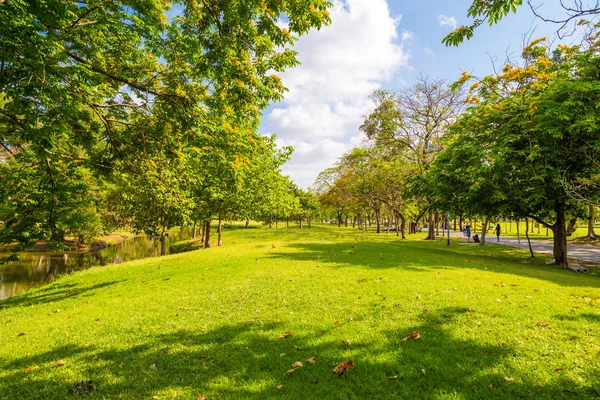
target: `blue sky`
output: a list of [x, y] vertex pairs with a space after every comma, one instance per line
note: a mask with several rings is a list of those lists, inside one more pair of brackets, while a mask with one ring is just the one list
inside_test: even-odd
[[[490, 56], [502, 66], [508, 52], [517, 58], [523, 45], [523, 35], [535, 27], [534, 37], [553, 36], [556, 26], [536, 20], [527, 6], [522, 7], [517, 14], [511, 15], [493, 27], [483, 26], [478, 29], [474, 38], [459, 47], [446, 47], [440, 43], [442, 38], [456, 26], [470, 23], [466, 16], [470, 0], [427, 0], [417, 1], [395, 0], [336, 0], [332, 15], [333, 22], [330, 26], [301, 38], [296, 46], [302, 65], [284, 73], [283, 82], [290, 90], [285, 100], [266, 109], [260, 130], [264, 134], [276, 134], [281, 145], [292, 145], [296, 150], [292, 160], [283, 170], [303, 189], [312, 185], [318, 173], [331, 165], [345, 152], [361, 144], [360, 123], [373, 106], [368, 97], [376, 88], [397, 89], [414, 83], [419, 75], [456, 80], [463, 70], [480, 76], [493, 72]], [[551, 1], [549, 5], [542, 5], [540, 11], [549, 16], [562, 15], [557, 1]]]

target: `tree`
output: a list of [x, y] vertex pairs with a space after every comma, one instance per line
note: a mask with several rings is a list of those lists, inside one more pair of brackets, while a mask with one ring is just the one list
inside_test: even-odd
[[[516, 216], [531, 218], [553, 231], [555, 264], [567, 267], [567, 216], [577, 217], [581, 210], [581, 204], [569, 196], [564, 183], [588, 179], [599, 174], [597, 165], [585, 161], [588, 154], [594, 159], [598, 156], [600, 138], [597, 134], [600, 118], [596, 105], [600, 98], [600, 71], [598, 67], [596, 46], [584, 51], [578, 47], [560, 46], [549, 59], [547, 47], [542, 45], [543, 39], [533, 41], [523, 51], [524, 66], [506, 65], [500, 74], [485, 77], [472, 85], [468, 101], [473, 105], [455, 127], [458, 137], [446, 151], [465, 155], [472, 164], [466, 166], [461, 158], [445, 155], [443, 159], [448, 161], [447, 170], [477, 176], [480, 169], [490, 175], [478, 184], [486, 184], [483, 192], [496, 193], [499, 187], [505, 196], [495, 198]], [[467, 153], [475, 149], [479, 157], [468, 157]], [[458, 83], [463, 83], [471, 78], [466, 73]], [[460, 186], [456, 190], [468, 191], [470, 187]]]
[[[239, 149], [238, 162], [248, 160], [253, 136], [241, 134], [254, 129], [263, 109], [271, 102], [281, 99], [285, 91], [278, 74], [299, 62], [292, 47], [298, 36], [329, 23], [330, 2], [323, 0], [255, 0], [237, 1], [206, 0], [200, 1], [184, 0], [175, 4], [178, 8], [174, 15], [169, 14], [172, 2], [160, 0], [130, 1], [89, 0], [84, 2], [56, 0], [40, 1], [11, 0], [0, 4], [0, 147], [7, 153], [29, 153], [36, 165], [44, 165], [50, 157], [56, 166], [59, 160], [76, 162], [78, 166], [108, 177], [113, 173], [120, 186], [132, 188], [130, 182], [139, 182], [142, 189], [150, 191], [146, 198], [137, 198], [138, 204], [152, 203], [151, 199], [167, 200], [144, 183], [143, 175], [161, 172], [152, 162], [178, 165], [176, 159], [196, 147], [207, 153], [219, 154], [224, 147], [230, 162], [236, 162], [230, 150]], [[175, 189], [189, 187], [187, 183], [169, 181], [174, 185], [165, 189], [173, 200], [186, 198], [185, 192], [175, 193]], [[53, 198], [52, 185], [42, 185], [40, 196]], [[54, 224], [55, 218], [44, 218], [33, 212], [38, 224]], [[53, 168], [39, 168], [47, 182], [52, 181]], [[155, 231], [154, 225], [149, 222], [141, 231]], [[222, 127], [225, 135], [209, 136]], [[146, 180], [161, 185], [152, 175]], [[45, 226], [40, 231], [52, 231], [54, 226]], [[282, 19], [286, 20], [286, 28], [279, 27]], [[25, 238], [14, 230], [15, 234], [14, 239]], [[232, 121], [228, 128], [223, 121]]]
[[457, 120], [463, 109], [463, 96], [460, 90], [452, 89], [442, 80], [433, 80], [422, 77], [417, 84], [397, 93], [378, 91], [371, 97], [375, 103], [375, 109], [365, 120], [361, 129], [377, 147], [386, 149], [414, 165], [414, 177], [412, 191], [413, 200], [419, 200], [417, 222], [429, 211], [429, 229], [428, 240], [435, 239], [433, 200], [427, 193], [427, 183], [421, 177], [425, 175], [434, 160], [443, 147], [442, 136]]
[[[467, 16], [474, 19], [471, 25], [464, 25], [459, 27], [445, 37], [442, 42], [448, 46], [458, 46], [466, 40], [471, 39], [476, 28], [486, 22], [491, 26], [495, 24], [512, 12], [516, 13], [518, 7], [522, 6], [523, 0], [474, 0], [467, 12]], [[558, 34], [560, 38], [564, 37], [565, 32], [569, 33], [567, 29], [572, 24], [572, 32], [576, 30], [577, 26], [588, 25], [588, 22], [584, 19], [589, 17], [594, 18], [600, 13], [600, 4], [597, 2], [590, 4], [578, 0], [566, 1], [559, 1], [565, 13], [564, 15], [555, 17], [546, 16], [538, 12], [539, 5], [534, 4], [531, 0], [527, 0], [527, 4], [534, 15], [542, 21], [556, 24], [558, 27]]]

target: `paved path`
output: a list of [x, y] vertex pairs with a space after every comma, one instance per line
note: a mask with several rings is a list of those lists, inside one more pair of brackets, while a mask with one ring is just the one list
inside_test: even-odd
[[[600, 264], [600, 247], [584, 245], [568, 244], [568, 258], [577, 259], [582, 261]], [[526, 237], [522, 237], [520, 241], [520, 247], [517, 238], [509, 237], [501, 237], [498, 243], [494, 234], [490, 234], [486, 236], [486, 243], [507, 245], [514, 247], [519, 247], [528, 251], [528, 245]], [[552, 255], [553, 253], [553, 242], [548, 240], [539, 240], [531, 239], [532, 250], [535, 252]], [[453, 236], [463, 237], [461, 232], [451, 232], [452, 237]]]

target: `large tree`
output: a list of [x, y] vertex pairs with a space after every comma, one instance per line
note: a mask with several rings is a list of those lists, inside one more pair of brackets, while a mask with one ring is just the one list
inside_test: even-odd
[[[501, 73], [478, 80], [471, 87], [471, 94], [468, 99], [472, 106], [455, 127], [458, 137], [441, 158], [439, 169], [472, 176], [454, 189], [475, 193], [488, 192], [495, 202], [483, 202], [484, 209], [492, 203], [509, 211], [518, 217], [529, 217], [552, 230], [554, 237], [554, 257], [557, 265], [567, 266], [567, 219], [569, 215], [576, 217], [582, 206], [569, 195], [569, 182], [576, 182], [598, 176], [598, 165], [587, 160], [597, 158], [600, 150], [600, 116], [597, 105], [600, 100], [600, 68], [595, 44], [588, 51], [575, 47], [559, 46], [551, 55], [541, 39], [533, 42], [524, 49], [522, 66], [506, 65]], [[473, 184], [486, 187], [478, 190], [470, 189]], [[466, 73], [460, 82], [471, 79]]]

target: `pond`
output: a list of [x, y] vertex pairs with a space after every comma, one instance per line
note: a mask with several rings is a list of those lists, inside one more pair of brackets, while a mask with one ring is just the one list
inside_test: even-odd
[[[51, 282], [59, 276], [92, 267], [118, 263], [160, 255], [160, 241], [144, 236], [137, 236], [95, 252], [78, 252], [74, 251], [60, 252], [24, 252], [13, 255], [6, 253], [0, 253], [0, 259], [10, 257], [15, 259], [0, 265], [0, 300], [22, 293], [30, 289], [42, 286]], [[191, 229], [185, 227], [184, 229], [171, 231], [169, 237], [171, 243], [177, 241], [191, 238]], [[167, 244], [167, 255], [171, 250]]]

